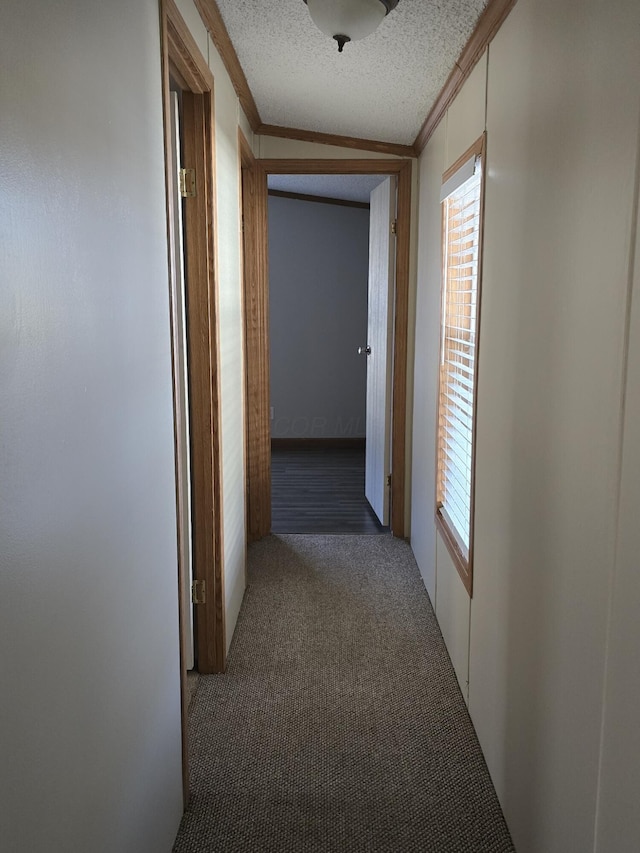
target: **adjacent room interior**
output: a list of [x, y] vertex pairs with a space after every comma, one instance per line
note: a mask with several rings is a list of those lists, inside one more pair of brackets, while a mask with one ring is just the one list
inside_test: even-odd
[[[272, 531], [284, 533], [388, 533], [388, 518], [379, 518], [365, 495], [367, 408], [390, 406], [389, 397], [367, 399], [367, 375], [371, 357], [368, 317], [368, 288], [378, 280], [370, 277], [371, 193], [389, 178], [382, 175], [269, 175], [268, 182], [270, 369], [270, 409], [272, 468]], [[388, 429], [383, 450], [389, 455]], [[369, 477], [385, 476], [374, 470]], [[378, 414], [384, 425], [385, 411]]]

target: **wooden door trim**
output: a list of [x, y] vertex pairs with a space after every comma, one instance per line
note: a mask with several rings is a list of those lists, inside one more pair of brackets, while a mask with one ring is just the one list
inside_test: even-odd
[[[163, 118], [165, 139], [165, 170], [169, 275], [172, 276], [171, 255], [172, 251], [173, 203], [169, 187], [173, 177], [170, 170], [171, 138], [169, 96], [171, 71], [188, 97], [192, 126], [183, 128], [184, 143], [197, 150], [204, 171], [199, 182], [201, 192], [197, 215], [191, 219], [185, 252], [199, 259], [199, 275], [190, 277], [197, 283], [196, 292], [190, 281], [185, 282], [189, 301], [207, 298], [205, 347], [208, 355], [208, 368], [206, 373], [205, 412], [209, 412], [210, 449], [204, 451], [211, 463], [203, 465], [202, 446], [194, 454], [194, 418], [191, 423], [192, 481], [197, 471], [206, 482], [204, 491], [209, 497], [210, 512], [201, 525], [196, 519], [196, 503], [203, 501], [194, 488], [194, 526], [193, 530], [194, 578], [206, 580], [207, 603], [198, 608], [202, 614], [196, 634], [211, 633], [207, 642], [198, 643], [198, 667], [201, 672], [223, 671], [225, 662], [224, 601], [223, 587], [220, 428], [217, 327], [217, 296], [214, 246], [215, 204], [213, 163], [213, 78], [173, 0], [162, 0], [160, 17]], [[178, 481], [179, 471], [178, 437], [183, 413], [175, 395], [175, 353], [178, 346], [178, 332], [173, 323], [173, 305], [171, 305], [170, 327], [174, 392], [174, 451], [176, 463], [176, 488], [178, 543], [177, 587], [180, 634], [180, 668], [183, 798], [186, 807], [188, 799], [188, 750], [187, 727], [188, 699], [182, 626], [185, 618], [182, 590], [187, 567], [183, 565], [181, 553], [181, 520], [185, 510], [179, 497]], [[196, 551], [209, 553], [213, 556], [207, 564], [195, 558]], [[189, 356], [195, 335], [187, 329]], [[192, 410], [203, 403], [192, 399]], [[194, 137], [193, 131], [196, 126], [200, 129]], [[193, 136], [189, 144], [186, 136]]]
[[268, 285], [268, 255], [266, 247], [266, 180], [242, 131], [238, 129], [242, 214], [243, 244], [243, 314], [245, 369], [245, 421], [247, 524], [247, 540], [251, 542], [269, 534], [271, 527], [271, 471], [270, 404], [269, 321]]
[[412, 164], [410, 160], [404, 168], [398, 171], [396, 273], [393, 384], [392, 429], [392, 485], [391, 530], [394, 535], [404, 538], [405, 534], [406, 431], [407, 413], [407, 351], [409, 299], [410, 250]]
[[[405, 538], [405, 484], [406, 480], [407, 356], [410, 249], [412, 160], [368, 159], [265, 159], [256, 161], [257, 168], [262, 172], [261, 193], [265, 196], [257, 215], [257, 239], [260, 245], [258, 259], [262, 270], [257, 283], [263, 290], [262, 299], [268, 306], [268, 240], [266, 199], [268, 174], [396, 174], [398, 179], [396, 264], [394, 345], [392, 399], [392, 439], [391, 531], [395, 536]], [[264, 394], [260, 376], [247, 376], [249, 393], [259, 396]], [[251, 435], [251, 441], [265, 442], [264, 435]], [[268, 350], [262, 353], [268, 368]], [[262, 455], [267, 459], [267, 452], [265, 448]], [[268, 345], [268, 325], [265, 345]]]
[[190, 31], [173, 0], [162, 0], [162, 8], [163, 30], [166, 37], [166, 44], [163, 48], [163, 57], [168, 56], [168, 60], [173, 69], [177, 72], [181, 88], [196, 94], [202, 94], [208, 91], [213, 93], [214, 83], [214, 78]]
[[187, 333], [192, 457], [193, 525], [193, 577], [206, 583], [206, 601], [196, 607], [197, 670], [202, 673], [223, 672], [225, 664], [224, 597], [222, 567], [222, 545], [220, 411], [217, 326], [218, 310], [213, 236], [215, 232], [214, 218], [215, 190], [213, 172], [213, 92], [198, 94], [182, 91], [184, 167], [195, 169], [197, 196], [187, 199], [184, 207], [187, 310]]

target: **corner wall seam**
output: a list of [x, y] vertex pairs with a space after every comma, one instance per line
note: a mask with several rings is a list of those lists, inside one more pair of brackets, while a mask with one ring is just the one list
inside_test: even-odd
[[616, 469], [616, 481], [617, 485], [614, 509], [614, 537], [613, 560], [609, 578], [605, 646], [605, 656], [602, 691], [599, 747], [593, 837], [593, 853], [598, 853], [598, 835], [601, 798], [601, 787], [606, 715], [606, 703], [613, 610], [613, 604], [616, 582], [620, 525], [620, 514], [627, 386], [628, 376], [629, 346], [631, 314], [635, 273], [636, 254], [639, 250], [638, 237], [640, 194], [640, 109], [639, 107], [635, 168], [630, 223], [630, 233], [624, 325], [622, 343], [622, 355], [618, 439]]

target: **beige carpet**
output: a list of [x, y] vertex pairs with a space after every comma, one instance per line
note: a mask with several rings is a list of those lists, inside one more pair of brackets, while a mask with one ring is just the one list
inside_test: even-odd
[[191, 709], [191, 800], [175, 844], [175, 852], [337, 853], [511, 853], [513, 849], [478, 743], [409, 546], [388, 536], [329, 536], [281, 535], [268, 538], [250, 547], [249, 584], [225, 675], [202, 677]]

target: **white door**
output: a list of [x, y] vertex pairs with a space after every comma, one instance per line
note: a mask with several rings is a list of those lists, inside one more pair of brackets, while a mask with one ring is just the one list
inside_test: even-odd
[[389, 177], [373, 190], [370, 197], [370, 228], [369, 253], [367, 368], [365, 495], [382, 524], [389, 525], [390, 491], [388, 480], [391, 471], [391, 407], [395, 273], [395, 238], [392, 234], [392, 224], [396, 217], [396, 177]]
[[178, 430], [177, 441], [177, 466], [180, 542], [183, 571], [183, 586], [182, 590], [184, 619], [182, 628], [185, 653], [185, 663], [187, 670], [194, 669], [194, 651], [193, 610], [191, 592], [193, 578], [192, 553], [191, 504], [190, 454], [189, 441], [189, 416], [186, 351], [187, 347], [182, 207], [182, 201], [179, 185], [180, 153], [180, 131], [178, 97], [175, 92], [170, 92], [171, 116], [171, 186], [173, 217], [171, 256], [172, 272], [172, 319], [176, 344], [174, 371], [174, 389], [177, 413], [176, 420]]

